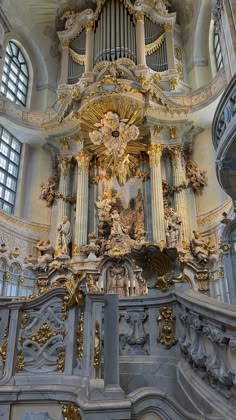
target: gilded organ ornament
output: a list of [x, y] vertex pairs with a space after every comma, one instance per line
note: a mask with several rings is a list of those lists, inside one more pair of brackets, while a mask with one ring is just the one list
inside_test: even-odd
[[163, 307], [161, 308], [160, 309], [160, 314], [157, 318], [157, 322], [159, 327], [159, 338], [156, 340], [158, 341], [162, 344], [169, 348], [176, 344], [177, 340], [176, 333], [176, 317], [174, 313], [173, 312], [173, 308], [169, 307]]
[[106, 155], [112, 157], [116, 160], [120, 159], [124, 154], [128, 143], [137, 139], [139, 135], [139, 131], [138, 127], [133, 124], [129, 124], [127, 119], [120, 119], [119, 114], [109, 111], [105, 115], [101, 122], [94, 125], [99, 128], [98, 130], [90, 132], [89, 135], [91, 142], [96, 145], [104, 145], [106, 149]]

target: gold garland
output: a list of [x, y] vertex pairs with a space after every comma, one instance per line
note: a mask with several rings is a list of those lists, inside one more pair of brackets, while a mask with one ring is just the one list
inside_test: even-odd
[[156, 50], [160, 48], [160, 47], [163, 43], [165, 39], [165, 33], [162, 34], [162, 35], [153, 42], [145, 46], [145, 55], [149, 55], [148, 56], [155, 52]]
[[85, 55], [76, 53], [73, 49], [69, 48], [69, 52], [71, 57], [73, 61], [82, 66], [85, 65]]

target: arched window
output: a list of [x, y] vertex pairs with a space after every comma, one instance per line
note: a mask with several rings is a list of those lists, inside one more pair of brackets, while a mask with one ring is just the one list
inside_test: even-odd
[[9, 99], [14, 102], [21, 105], [26, 106], [27, 95], [28, 91], [29, 77], [29, 72], [27, 63], [24, 55], [18, 45], [12, 41], [9, 41], [6, 49], [6, 53], [3, 71], [1, 89], [1, 93]]
[[216, 64], [217, 71], [218, 71], [223, 68], [223, 57], [221, 49], [220, 41], [220, 37], [218, 32], [217, 32], [215, 28], [214, 29], [214, 50], [215, 54]]

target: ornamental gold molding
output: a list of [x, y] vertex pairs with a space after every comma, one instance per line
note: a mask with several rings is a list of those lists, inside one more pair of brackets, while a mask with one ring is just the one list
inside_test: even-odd
[[77, 358], [80, 360], [82, 360], [83, 356], [83, 344], [84, 326], [84, 314], [83, 310], [81, 310], [80, 315], [80, 319], [78, 324], [77, 333], [76, 331], [77, 340], [76, 338], [77, 344]]
[[173, 140], [177, 138], [177, 127], [175, 126], [170, 126], [169, 129], [169, 137], [172, 141]]
[[7, 355], [8, 340], [9, 330], [9, 320], [8, 318], [8, 323], [7, 327], [6, 327], [4, 332], [3, 343], [0, 347], [0, 357], [2, 361], [3, 369], [5, 368], [6, 359]]
[[178, 80], [176, 79], [171, 79], [169, 82], [170, 90], [173, 92], [177, 91], [176, 90], [176, 88], [178, 84]]
[[184, 81], [184, 75], [183, 66], [181, 64], [177, 63], [176, 65], [176, 69], [178, 73], [179, 79], [180, 81]]
[[24, 370], [25, 364], [24, 357], [22, 351], [23, 350], [19, 350], [17, 353], [16, 364], [16, 373], [20, 373]]
[[175, 57], [177, 60], [182, 61], [183, 56], [182, 55], [182, 49], [179, 47], [175, 45], [174, 47]]
[[160, 47], [163, 43], [165, 39], [165, 33], [162, 34], [162, 35], [153, 42], [149, 44], [145, 45], [145, 55], [149, 56], [150, 55], [160, 48]]
[[195, 274], [195, 278], [198, 282], [198, 291], [204, 293], [208, 291], [209, 289], [209, 274], [208, 270], [203, 270], [205, 271], [199, 271], [199, 272]]
[[64, 151], [68, 151], [70, 149], [69, 144], [67, 138], [63, 138], [59, 140], [60, 143], [63, 150]]
[[26, 310], [22, 310], [24, 311], [21, 311], [21, 325], [20, 323], [21, 329], [24, 329], [26, 326], [28, 322], [29, 318], [29, 314]]
[[86, 31], [90, 31], [91, 29], [91, 32], [94, 28], [94, 21], [93, 20], [89, 20], [91, 21], [87, 21], [85, 24], [85, 27]]
[[148, 153], [151, 165], [154, 165], [159, 166], [162, 153], [164, 146], [160, 144], [150, 144], [148, 150], [147, 154]]
[[44, 346], [49, 339], [58, 335], [58, 332], [54, 331], [47, 323], [43, 323], [41, 327], [39, 328], [37, 332], [33, 334], [30, 338], [32, 341], [37, 343], [40, 347]]
[[58, 354], [57, 361], [57, 371], [62, 373], [63, 371], [64, 373], [65, 363], [65, 349], [66, 348], [62, 347], [59, 352]]
[[98, 321], [96, 320], [95, 326], [94, 345], [94, 359], [93, 364], [95, 371], [95, 379], [99, 379], [100, 375], [101, 356], [100, 334], [100, 326]]
[[77, 273], [73, 275], [71, 279], [65, 283], [64, 287], [66, 290], [66, 294], [64, 298], [64, 303], [67, 308], [69, 308], [75, 305], [77, 305], [81, 308], [85, 307], [84, 306], [84, 294], [80, 287], [82, 282], [84, 281], [86, 277], [86, 273], [84, 272], [77, 272]]
[[157, 338], [157, 341], [169, 348], [176, 344], [177, 343], [176, 330], [176, 317], [174, 313], [173, 312], [173, 308], [169, 307], [164, 307], [160, 308], [160, 314], [157, 318], [157, 322], [159, 329], [159, 338]]
[[163, 130], [164, 126], [160, 125], [155, 125], [154, 128], [154, 135], [155, 137], [159, 137], [162, 130]]
[[72, 403], [65, 403], [67, 404], [63, 404], [62, 409], [62, 415], [64, 420], [81, 420], [80, 410], [78, 406], [76, 404]]

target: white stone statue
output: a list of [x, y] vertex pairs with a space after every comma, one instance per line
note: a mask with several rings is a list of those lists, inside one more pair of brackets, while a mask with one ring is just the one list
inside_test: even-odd
[[40, 251], [40, 255], [38, 258], [38, 262], [36, 266], [37, 269], [44, 271], [46, 271], [50, 262], [53, 260], [54, 249], [51, 244], [49, 240], [43, 239], [36, 244], [36, 248]]
[[57, 251], [58, 254], [58, 249], [62, 255], [69, 255], [70, 251], [69, 250], [69, 245], [71, 241], [71, 225], [69, 221], [67, 216], [63, 216], [62, 221], [62, 222], [58, 224], [57, 229], [58, 234], [57, 243], [58, 248]]
[[120, 296], [128, 296], [129, 294], [129, 280], [127, 267], [123, 264], [118, 262], [112, 266], [108, 269], [107, 276], [107, 293], [116, 293]]
[[111, 236], [124, 235], [128, 234], [127, 233], [127, 230], [125, 226], [122, 223], [120, 219], [120, 216], [117, 210], [113, 210], [111, 214], [112, 223], [111, 232]]
[[173, 208], [170, 208], [168, 214], [166, 232], [167, 246], [172, 248], [176, 247], [177, 249], [181, 244], [181, 223], [182, 223], [181, 219], [177, 213], [175, 212]]
[[204, 240], [199, 232], [195, 231], [193, 231], [194, 236], [191, 243], [192, 247], [192, 251], [193, 255], [197, 258], [198, 262], [206, 264], [209, 260], [209, 244], [210, 240], [209, 237], [207, 241]]

